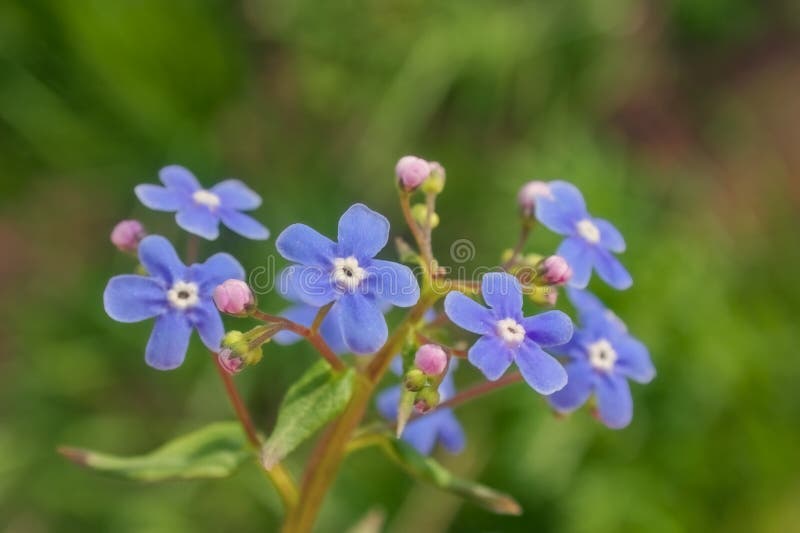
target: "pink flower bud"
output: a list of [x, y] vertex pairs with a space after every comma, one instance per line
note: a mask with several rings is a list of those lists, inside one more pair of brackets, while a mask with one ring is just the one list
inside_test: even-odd
[[424, 344], [416, 351], [414, 363], [416, 367], [429, 376], [439, 376], [446, 368], [448, 359], [446, 354], [440, 346], [433, 344]]
[[229, 279], [214, 289], [213, 295], [213, 299], [218, 309], [222, 312], [235, 315], [245, 313], [248, 307], [254, 303], [254, 298], [249, 286], [244, 281], [233, 279]]
[[218, 354], [218, 360], [221, 367], [230, 374], [237, 374], [244, 368], [245, 362], [242, 357], [235, 355], [231, 349], [227, 348], [223, 348]]
[[431, 172], [430, 164], [425, 160], [412, 155], [401, 157], [396, 166], [395, 171], [398, 179], [402, 187], [409, 191], [415, 189], [427, 179]]
[[551, 197], [550, 187], [546, 182], [540, 181], [529, 181], [519, 190], [517, 198], [518, 204], [522, 212], [526, 216], [532, 216], [534, 212], [537, 197], [543, 196], [547, 197]]
[[562, 257], [557, 255], [553, 255], [542, 260], [539, 266], [539, 273], [543, 282], [548, 285], [561, 285], [566, 283], [571, 279], [572, 271], [566, 260]]
[[145, 231], [143, 225], [137, 220], [123, 220], [114, 227], [111, 233], [110, 240], [120, 251], [127, 252], [136, 252], [140, 241], [145, 237]]

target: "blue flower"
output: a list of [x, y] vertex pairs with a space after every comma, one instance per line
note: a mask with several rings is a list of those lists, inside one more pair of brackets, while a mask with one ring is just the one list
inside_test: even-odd
[[204, 263], [185, 266], [179, 258], [170, 242], [163, 237], [154, 235], [143, 238], [138, 248], [139, 260], [150, 275], [122, 275], [114, 277], [108, 283], [104, 293], [104, 304], [107, 314], [113, 319], [121, 322], [132, 323], [155, 317], [155, 324], [146, 349], [145, 358], [148, 365], [161, 370], [173, 369], [181, 365], [185, 357], [192, 329], [196, 329], [203, 343], [212, 351], [218, 350], [225, 332], [221, 318], [212, 298], [213, 288], [228, 279], [244, 279], [244, 269], [230, 254], [219, 253], [212, 256]]
[[337, 321], [346, 345], [351, 352], [358, 354], [372, 354], [384, 344], [388, 336], [387, 324], [380, 308], [386, 304], [403, 307], [413, 306], [419, 298], [419, 285], [411, 270], [403, 265], [373, 258], [388, 243], [389, 223], [386, 218], [361, 204], [355, 204], [341, 216], [338, 226], [338, 242], [334, 242], [304, 224], [294, 224], [285, 229], [276, 241], [276, 247], [283, 257], [298, 264], [288, 268], [281, 282], [291, 284], [300, 301], [314, 307], [320, 307], [335, 301], [330, 311]]
[[570, 342], [556, 350], [568, 358], [566, 365], [569, 381], [566, 387], [547, 398], [557, 411], [564, 413], [571, 412], [585, 403], [593, 392], [596, 396], [598, 417], [608, 427], [617, 429], [627, 426], [632, 419], [633, 407], [631, 394], [627, 379], [642, 383], [649, 383], [655, 376], [655, 370], [646, 347], [638, 340], [629, 335], [623, 322], [593, 295], [587, 292], [571, 289], [568, 293], [580, 316], [581, 326]]
[[184, 167], [173, 165], [160, 169], [159, 177], [165, 187], [147, 184], [138, 185], [135, 189], [136, 195], [144, 205], [151, 209], [169, 212], [176, 212], [176, 223], [185, 230], [209, 240], [214, 240], [218, 237], [220, 221], [231, 230], [247, 238], [258, 240], [263, 240], [269, 238], [269, 231], [253, 218], [240, 212], [255, 209], [261, 205], [261, 198], [239, 180], [230, 179], [221, 182], [209, 189], [203, 189], [193, 174]]
[[632, 284], [632, 278], [625, 268], [611, 252], [618, 253], [625, 251], [625, 241], [617, 229], [607, 220], [592, 217], [588, 212], [582, 195], [576, 187], [569, 183], [561, 181], [549, 182], [549, 194], [538, 195], [535, 212], [539, 221], [554, 232], [567, 236], [558, 249], [557, 254], [565, 258], [572, 269], [573, 273], [569, 285], [579, 288], [585, 288], [588, 284], [593, 267], [598, 276], [612, 287], [621, 290], [629, 288]]
[[540, 348], [564, 344], [571, 338], [573, 327], [570, 318], [561, 311], [550, 311], [529, 317], [522, 317], [523, 296], [518, 280], [510, 274], [493, 272], [483, 276], [481, 293], [490, 310], [461, 293], [452, 291], [445, 299], [445, 312], [452, 322], [464, 329], [482, 335], [468, 352], [468, 360], [481, 370], [488, 379], [494, 381], [501, 377], [514, 360], [524, 379], [533, 389], [542, 394], [550, 394], [564, 387], [567, 381], [566, 371], [560, 363]]
[[[446, 450], [452, 453], [459, 453], [465, 445], [465, 436], [461, 425], [450, 408], [437, 408], [410, 421], [403, 432], [402, 439], [412, 445], [416, 450], [425, 455], [430, 455], [438, 441]], [[396, 420], [401, 391], [401, 386], [396, 386], [383, 391], [377, 398], [378, 411], [386, 418], [390, 420]], [[457, 365], [457, 361], [451, 360], [450, 366], [439, 387], [440, 401], [444, 402], [455, 394], [455, 387], [452, 374]], [[395, 373], [401, 373], [401, 365], [401, 361], [398, 357], [392, 364]]]

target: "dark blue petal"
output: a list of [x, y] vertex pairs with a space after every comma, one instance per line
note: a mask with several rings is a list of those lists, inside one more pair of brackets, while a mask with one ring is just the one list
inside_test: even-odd
[[567, 383], [567, 374], [560, 362], [545, 352], [530, 340], [526, 339], [520, 347], [516, 357], [516, 363], [525, 381], [536, 391], [544, 395], [549, 395], [563, 388]]
[[595, 388], [599, 417], [604, 424], [613, 429], [620, 429], [626, 427], [632, 419], [633, 407], [631, 394], [629, 386], [624, 377], [611, 374], [601, 375], [596, 381]]
[[500, 378], [508, 368], [514, 358], [514, 354], [510, 348], [498, 338], [493, 336], [483, 336], [469, 349], [468, 356], [469, 362], [481, 370], [488, 380], [494, 381]]
[[573, 333], [573, 325], [571, 319], [564, 312], [553, 310], [522, 319], [522, 325], [526, 332], [528, 338], [536, 342], [539, 346], [546, 347], [562, 345], [569, 341]]
[[135, 187], [134, 191], [139, 200], [147, 207], [154, 210], [171, 212], [176, 211], [182, 206], [186, 199], [180, 192], [155, 185], [143, 184]]
[[247, 238], [254, 240], [264, 240], [268, 239], [270, 234], [268, 229], [255, 219], [249, 216], [228, 208], [220, 208], [219, 213], [222, 222], [231, 230]]
[[208, 207], [192, 203], [184, 206], [176, 215], [176, 224], [187, 232], [200, 236], [208, 240], [215, 240], [219, 234], [219, 219], [218, 215], [212, 212]]
[[262, 200], [260, 196], [249, 188], [240, 180], [230, 179], [221, 182], [211, 188], [209, 191], [218, 196], [223, 207], [235, 210], [252, 210], [258, 208], [261, 204]]
[[618, 355], [615, 368], [621, 374], [640, 383], [649, 383], [655, 376], [656, 372], [650, 357], [647, 347], [642, 343], [636, 339], [628, 335], [621, 335], [617, 338], [612, 340], [613, 346]]
[[201, 293], [206, 294], [214, 289], [218, 285], [229, 279], [245, 280], [245, 272], [242, 266], [234, 257], [227, 253], [220, 252], [208, 258], [204, 263], [193, 265], [190, 269], [192, 279], [200, 285]]
[[335, 254], [336, 245], [329, 239], [308, 226], [303, 224], [292, 224], [283, 231], [278, 237], [275, 244], [280, 254], [285, 258], [290, 261], [306, 265], [313, 265], [331, 268]]
[[397, 418], [398, 409], [401, 392], [400, 386], [395, 386], [382, 391], [378, 396], [376, 402], [378, 410], [384, 418], [393, 421]]
[[509, 274], [501, 272], [491, 272], [484, 275], [482, 279], [481, 290], [482, 296], [485, 301], [495, 312], [496, 318], [513, 318], [518, 321], [521, 317], [522, 305], [523, 305], [522, 292], [519, 282], [515, 277]]
[[588, 284], [591, 274], [593, 261], [592, 248], [586, 241], [578, 237], [569, 237], [562, 242], [557, 251], [557, 255], [561, 256], [565, 259], [572, 270], [572, 276], [568, 285], [578, 288], [585, 288]]
[[600, 240], [598, 244], [602, 247], [616, 253], [624, 252], [626, 247], [624, 239], [620, 232], [609, 221], [594, 217], [593, 222], [600, 232]]
[[632, 277], [622, 264], [610, 252], [597, 248], [593, 248], [594, 262], [594, 266], [599, 277], [610, 286], [618, 290], [624, 290], [630, 287], [633, 282]]
[[200, 337], [203, 342], [208, 349], [216, 352], [220, 349], [221, 343], [225, 334], [225, 330], [221, 316], [212, 300], [208, 300], [190, 310], [188, 314]]
[[120, 322], [136, 322], [151, 318], [164, 312], [167, 307], [165, 287], [163, 283], [153, 278], [135, 275], [121, 275], [112, 278], [108, 283], [104, 293], [104, 305], [106, 312], [111, 318]]
[[281, 275], [279, 292], [296, 297], [299, 301], [315, 307], [321, 307], [338, 298], [339, 294], [332, 283], [330, 271], [316, 266], [307, 266], [293, 265], [284, 269]]
[[159, 179], [169, 188], [191, 193], [192, 193], [202, 188], [194, 175], [187, 169], [178, 165], [171, 165], [162, 168], [159, 172]]
[[466, 438], [462, 427], [451, 410], [443, 410], [440, 415], [442, 418], [439, 424], [439, 439], [443, 447], [450, 453], [458, 453], [464, 449]]
[[495, 329], [495, 320], [489, 310], [462, 293], [458, 292], [451, 292], [446, 297], [444, 306], [445, 312], [449, 319], [455, 324], [465, 330], [482, 335], [493, 333]]
[[397, 263], [375, 259], [367, 269], [370, 285], [380, 299], [399, 307], [411, 307], [419, 300], [420, 292], [419, 284], [411, 269], [404, 265]]
[[174, 281], [182, 279], [186, 276], [187, 268], [180, 259], [171, 243], [163, 237], [156, 235], [151, 235], [144, 238], [139, 244], [138, 253], [140, 261], [150, 275], [165, 281], [170, 286]]
[[155, 320], [154, 327], [147, 345], [145, 358], [148, 365], [159, 370], [168, 370], [176, 368], [184, 361], [191, 333], [191, 325], [185, 314], [173, 311], [161, 315]]
[[339, 220], [338, 229], [338, 237], [339, 253], [344, 257], [353, 256], [360, 260], [371, 258], [387, 245], [389, 233], [389, 221], [382, 215], [361, 204], [355, 204], [348, 209]]
[[384, 317], [377, 305], [363, 294], [356, 292], [344, 294], [334, 305], [338, 313], [341, 330], [346, 344], [351, 351], [356, 354], [370, 354], [376, 351], [386, 342], [388, 335], [388, 328]]
[[550, 188], [550, 196], [544, 195], [538, 196], [536, 200], [535, 215], [540, 222], [554, 232], [566, 235], [575, 234], [577, 222], [588, 217], [585, 202], [581, 193], [574, 185], [561, 181], [553, 181], [548, 184]]
[[556, 411], [563, 413], [570, 412], [585, 404], [592, 392], [593, 386], [592, 375], [593, 371], [586, 361], [576, 361], [565, 364], [565, 368], [568, 376], [568, 381], [565, 387], [558, 391], [547, 397], [550, 403]]

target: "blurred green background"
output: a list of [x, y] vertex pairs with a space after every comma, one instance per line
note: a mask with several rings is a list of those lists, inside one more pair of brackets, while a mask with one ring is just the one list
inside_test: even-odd
[[[619, 295], [594, 282], [598, 292], [650, 347], [659, 375], [649, 387], [634, 385], [635, 419], [625, 431], [607, 431], [582, 410], [567, 420], [555, 420], [540, 397], [520, 385], [458, 410], [470, 440], [464, 454], [439, 458], [453, 470], [515, 495], [526, 509], [522, 517], [498, 517], [410, 480], [376, 452], [366, 451], [348, 459], [323, 510], [318, 531], [345, 531], [372, 510], [386, 514], [386, 531], [531, 531], [548, 532], [797, 531], [800, 518], [800, 356], [798, 346], [800, 184], [800, 3], [756, 0], [386, 1], [172, 0], [109, 1], [13, 0], [0, 3], [0, 530], [11, 532], [121, 532], [274, 531], [280, 520], [280, 503], [254, 467], [224, 481], [141, 486], [105, 478], [69, 464], [54, 452], [62, 442], [120, 453], [144, 452], [173, 436], [232, 415], [212, 366], [197, 340], [181, 369], [163, 374], [145, 367], [142, 356], [150, 324], [122, 325], [105, 317], [100, 298], [107, 279], [134, 266], [110, 246], [107, 234], [119, 218], [139, 217], [154, 232], [182, 241], [170, 215], [145, 211], [131, 192], [135, 184], [155, 181], [158, 168], [174, 162], [191, 167], [206, 185], [231, 175], [245, 180], [265, 198], [257, 215], [275, 234], [297, 220], [332, 234], [338, 215], [354, 202], [364, 202], [391, 218], [395, 232], [404, 235], [392, 181], [394, 161], [408, 152], [441, 161], [449, 180], [440, 204], [436, 246], [445, 263], [451, 242], [469, 237], [478, 249], [471, 266], [492, 265], [516, 237], [515, 192], [526, 179], [566, 178], [581, 186], [594, 213], [613, 220], [629, 240], [623, 260], [634, 275], [635, 287]], [[315, 358], [307, 347], [268, 347], [264, 362], [237, 378], [262, 429], [268, 430], [287, 385]], [[274, 240], [253, 244], [226, 232], [218, 242], [204, 244], [203, 255], [227, 248], [252, 269], [274, 254]], [[529, 250], [550, 251], [558, 240], [543, 232], [535, 236]], [[288, 465], [299, 474], [308, 448], [293, 455]], [[464, 364], [458, 378], [463, 385], [480, 377]], [[279, 310], [279, 299], [267, 295], [264, 307]]]

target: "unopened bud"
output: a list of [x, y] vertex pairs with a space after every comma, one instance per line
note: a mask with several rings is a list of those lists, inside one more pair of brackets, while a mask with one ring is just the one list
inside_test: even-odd
[[431, 387], [425, 387], [417, 393], [414, 405], [416, 411], [421, 414], [424, 414], [434, 408], [439, 404], [440, 398], [439, 392], [435, 389]]
[[214, 289], [213, 294], [213, 299], [218, 309], [223, 312], [234, 315], [246, 314], [248, 308], [255, 304], [253, 293], [246, 282], [235, 279], [229, 279]]
[[518, 204], [523, 216], [529, 217], [533, 216], [537, 198], [543, 196], [549, 197], [551, 194], [549, 185], [545, 182], [541, 181], [529, 181], [519, 190], [517, 198]]
[[431, 171], [429, 163], [425, 160], [418, 157], [409, 155], [401, 158], [396, 165], [395, 170], [397, 178], [401, 186], [406, 190], [410, 191], [414, 190], [422, 184], [428, 177]]
[[429, 376], [437, 376], [443, 373], [447, 365], [448, 359], [446, 354], [440, 346], [433, 344], [425, 344], [418, 349], [415, 355], [414, 363], [416, 367]]
[[416, 392], [421, 390], [427, 384], [427, 378], [425, 374], [421, 369], [413, 368], [406, 373], [404, 377], [404, 386], [409, 391]]
[[542, 306], [551, 307], [556, 305], [558, 297], [558, 289], [554, 286], [534, 286], [531, 286], [531, 291], [527, 293], [530, 299], [537, 304]]
[[566, 260], [562, 256], [554, 255], [546, 258], [537, 265], [537, 270], [540, 282], [547, 285], [562, 285], [566, 283], [571, 279], [572, 271]]
[[230, 374], [238, 374], [246, 365], [244, 359], [240, 356], [235, 354], [230, 348], [223, 348], [218, 354], [218, 360], [221, 367]]
[[123, 220], [114, 227], [111, 233], [110, 240], [120, 251], [131, 253], [137, 251], [139, 243], [146, 235], [143, 225], [137, 220]]
[[421, 187], [422, 191], [429, 194], [440, 194], [444, 189], [446, 177], [445, 169], [437, 162], [429, 162], [430, 172], [429, 176], [423, 183]]
[[[428, 221], [428, 207], [424, 204], [416, 204], [412, 206], [411, 213], [413, 218], [420, 226], [425, 227]], [[431, 228], [436, 228], [439, 224], [440, 221], [437, 213], [433, 212], [430, 217], [430, 222]]]

